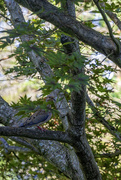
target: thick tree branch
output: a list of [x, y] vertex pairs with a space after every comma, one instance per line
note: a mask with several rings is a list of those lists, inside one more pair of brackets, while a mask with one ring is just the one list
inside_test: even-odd
[[11, 126], [15, 123], [19, 121], [21, 117], [20, 116], [16, 116], [15, 118], [15, 114], [18, 112], [16, 110], [9, 106], [7, 102], [5, 101], [4, 100], [0, 95], [0, 123], [7, 126], [7, 125]]
[[[38, 154], [42, 156], [46, 159], [51, 163], [55, 165], [56, 169], [57, 168], [67, 176], [71, 178], [72, 179], [76, 178], [74, 179], [80, 178], [78, 179], [84, 180], [83, 174], [80, 168], [80, 167], [77, 156], [75, 154], [72, 148], [67, 149], [67, 148], [62, 145], [58, 142], [46, 140], [40, 140], [42, 141], [36, 140], [37, 141], [30, 139], [25, 140], [17, 137], [10, 137], [10, 139], [14, 140], [14, 141], [27, 147], [29, 147], [24, 149], [26, 149], [30, 148], [31, 150]], [[6, 153], [8, 152], [9, 153], [7, 150]], [[36, 150], [35, 148], [36, 146]], [[31, 143], [28, 143], [29, 142]], [[59, 158], [56, 158], [57, 157]], [[68, 168], [69, 167], [71, 168]]]
[[71, 143], [72, 140], [71, 139], [68, 135], [67, 133], [59, 131], [48, 131], [50, 130], [43, 131], [38, 129], [32, 130], [34, 129], [19, 128], [13, 127], [9, 127], [5, 126], [7, 127], [0, 127], [0, 135], [3, 136], [10, 136], [25, 137], [33, 139], [37, 139], [40, 140], [38, 139], [49, 140], [53, 140], [62, 142], [67, 143]]
[[[81, 133], [82, 132], [83, 134], [85, 127], [84, 129], [85, 119], [85, 104], [86, 100], [85, 96], [86, 88], [85, 90], [86, 86], [85, 85], [81, 85], [80, 92], [73, 91], [71, 94], [71, 101], [72, 105], [71, 112], [72, 117], [70, 117], [71, 119], [70, 126], [74, 126], [74, 125], [82, 127]], [[69, 36], [62, 35], [61, 37], [61, 41], [64, 48], [66, 55], [67, 53], [70, 57], [74, 52], [77, 52], [78, 54], [78, 59], [79, 57], [81, 61], [81, 57], [79, 45], [78, 41], [74, 39], [69, 37]], [[72, 18], [76, 18], [75, 14], [75, 6], [70, 0], [66, 0], [63, 6], [63, 2], [62, 5], [62, 9], [65, 9], [63, 10], [69, 14], [67, 15], [74, 17]], [[74, 70], [72, 69], [70, 70], [73, 76], [75, 76], [79, 74], [80, 73], [84, 73], [84, 65], [82, 68], [78, 67], [78, 69]], [[63, 45], [67, 42], [71, 42], [71, 44]], [[74, 11], [70, 11], [73, 9]]]
[[[69, 133], [71, 137], [73, 137], [74, 140], [72, 144], [76, 151], [76, 153], [83, 168], [85, 172], [85, 175], [87, 179], [95, 179], [96, 177], [100, 179], [101, 179], [100, 173], [95, 161], [91, 150], [86, 138], [85, 133], [85, 113], [86, 93], [86, 85], [82, 84], [79, 92], [73, 91], [71, 94], [71, 103], [72, 103], [70, 119], [70, 124]], [[79, 45], [78, 41], [71, 38], [63, 35], [62, 37], [61, 35], [61, 41], [64, 47], [65, 53], [69, 55], [67, 56], [71, 56], [74, 52], [78, 53], [78, 57], [81, 61], [81, 57]], [[71, 9], [75, 9], [73, 8], [74, 4], [69, 0], [66, 0], [66, 7], [61, 6], [65, 9], [64, 10], [68, 12], [68, 15], [75, 17], [75, 11], [73, 12], [71, 12], [70, 8]], [[79, 67], [75, 70], [76, 69], [71, 69], [70, 72], [73, 76], [77, 76], [78, 74], [83, 73], [84, 75], [84, 65], [83, 67]], [[73, 43], [65, 45], [63, 44], [67, 42], [73, 42]]]
[[[67, 176], [71, 178], [72, 179], [74, 178], [79, 179], [77, 178], [84, 180], [83, 173], [80, 167], [80, 165], [78, 159], [73, 150], [72, 148], [68, 149], [58, 142], [46, 140], [38, 140], [25, 138], [23, 139], [19, 137], [10, 136], [9, 138], [16, 142], [29, 148], [39, 155], [41, 155], [51, 163], [55, 165], [55, 167], [56, 167]], [[9, 125], [9, 121], [11, 121], [9, 118], [12, 117], [13, 120], [12, 121], [17, 122], [20, 117], [18, 119], [18, 116], [15, 116], [16, 112], [13, 108], [11, 108], [1, 97], [0, 100], [0, 108], [2, 108], [2, 111], [0, 112], [4, 111], [4, 115], [8, 113], [7, 119], [6, 116], [2, 117], [1, 118], [3, 124]], [[19, 123], [15, 123], [17, 124]], [[69, 167], [71, 168], [68, 168]]]
[[[58, 142], [46, 140], [40, 140], [42, 141], [35, 140], [37, 141], [30, 139], [26, 139], [28, 140], [24, 142], [24, 140], [17, 137], [10, 137], [10, 139], [14, 140], [14, 141], [26, 146], [32, 150], [36, 153], [43, 156], [45, 158], [51, 163], [55, 165], [56, 167], [57, 168], [67, 176], [71, 178], [72, 179], [79, 179], [77, 178], [84, 180], [83, 174], [80, 168], [80, 167], [77, 156], [75, 154], [72, 148], [68, 149], [62, 145]], [[27, 142], [29, 142], [33, 145], [29, 146], [31, 145]], [[35, 149], [34, 147], [36, 147], [36, 151]]]
[[[12, 137], [10, 136], [9, 138], [20, 144], [25, 146], [29, 148], [40, 155], [44, 156], [49, 162], [55, 165], [55, 167], [56, 167], [67, 176], [71, 178], [72, 179], [74, 178], [79, 179], [77, 178], [84, 180], [83, 173], [80, 167], [80, 165], [78, 159], [73, 150], [74, 149], [68, 149], [58, 142], [46, 140], [40, 140], [42, 141], [36, 140], [37, 141], [30, 139], [25, 139], [25, 140], [18, 137]], [[19, 123], [17, 123], [20, 118], [21, 117], [15, 116], [16, 112], [17, 111], [12, 108], [0, 97], [0, 108], [2, 108], [2, 111], [0, 112], [4, 111], [5, 116], [1, 118], [3, 124], [9, 125], [9, 122], [11, 122], [10, 118], [12, 117], [12, 122], [16, 122], [17, 125]], [[69, 167], [71, 168], [68, 168]]]
[[38, 142], [38, 148], [42, 154], [49, 162], [53, 164], [62, 172], [67, 175], [70, 179], [79, 180], [85, 180], [79, 163], [78, 158], [73, 150], [73, 148], [68, 148], [64, 146], [58, 142], [49, 141], [41, 140], [42, 141]]
[[56, 7], [51, 4], [47, 1], [45, 0], [41, 1], [37, 0], [27, 0], [25, 1], [21, 0], [16, 0], [16, 2], [29, 9], [33, 12], [37, 13], [38, 16], [43, 19], [50, 22], [51, 23], [62, 30], [63, 31], [71, 35], [72, 36], [77, 38], [95, 49], [100, 52], [107, 56], [109, 54], [112, 52], [115, 52], [109, 58], [116, 64], [120, 67], [121, 67], [121, 51], [118, 55], [116, 52], [117, 48], [115, 44], [112, 40], [112, 39], [106, 36], [105, 36], [98, 32], [86, 26], [80, 22], [71, 17], [67, 14], [61, 11]]

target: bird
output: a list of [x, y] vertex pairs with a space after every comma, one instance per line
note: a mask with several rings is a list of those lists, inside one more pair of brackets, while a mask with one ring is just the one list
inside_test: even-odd
[[[49, 103], [47, 106], [48, 111], [43, 109], [40, 109], [38, 110], [32, 115], [19, 125], [19, 127], [23, 127], [27, 128], [32, 126], [36, 126], [40, 129], [41, 129], [43, 128], [39, 127], [40, 125], [50, 120], [52, 116], [51, 107], [51, 106]], [[49, 96], [47, 96], [46, 101], [46, 102], [51, 101], [55, 100], [54, 99], [53, 97]]]

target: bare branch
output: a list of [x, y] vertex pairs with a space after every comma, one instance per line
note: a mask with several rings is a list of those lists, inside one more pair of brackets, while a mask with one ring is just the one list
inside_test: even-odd
[[114, 153], [110, 153], [98, 154], [95, 155], [95, 158], [113, 158], [111, 157], [119, 156], [121, 153], [121, 151], [120, 150], [116, 150]]
[[2, 143], [2, 145], [0, 145], [2, 147], [4, 147], [6, 153], [15, 152], [22, 152], [27, 153], [33, 151], [27, 148], [20, 147], [14, 146], [10, 146], [4, 138], [0, 138], [0, 140]]
[[8, 57], [0, 59], [0, 62], [6, 60], [8, 60]]
[[108, 10], [105, 10], [106, 13], [115, 24], [117, 25], [120, 30], [121, 30], [121, 22], [117, 16], [117, 15], [112, 12]]
[[103, 116], [102, 118], [102, 116], [95, 106], [94, 105], [94, 104], [88, 95], [87, 93], [86, 95], [86, 100], [89, 106], [93, 112], [95, 117], [97, 120], [98, 121], [104, 125], [109, 131], [112, 135], [116, 137], [120, 142], [121, 140], [121, 134], [118, 132], [117, 131], [115, 128], [116, 127], [114, 127], [107, 122]]
[[118, 40], [116, 39], [115, 38], [113, 34], [112, 29], [108, 20], [105, 14], [105, 13], [101, 8], [98, 0], [93, 0], [96, 5], [104, 20], [107, 26], [111, 39], [113, 40], [117, 47], [117, 52], [119, 55], [120, 51], [120, 44]]
[[115, 13], [109, 10], [105, 9], [105, 3], [103, 2], [100, 3], [101, 7], [103, 7], [104, 8], [106, 13], [110, 18], [118, 27], [121, 31], [121, 22]]
[[0, 16], [9, 21], [11, 21], [9, 18], [4, 15], [5, 14], [0, 13]]
[[5, 126], [7, 127], [0, 127], [0, 135], [3, 136], [10, 136], [25, 137], [33, 139], [38, 139], [49, 140], [53, 140], [67, 143], [71, 143], [72, 141], [70, 137], [69, 137], [67, 133], [59, 131], [50, 131], [48, 130], [44, 131], [37, 129], [33, 130], [33, 129], [20, 128], [10, 127]]
[[29, 141], [27, 141], [27, 138], [13, 137], [9, 137], [10, 139], [20, 144], [25, 146], [26, 147], [30, 149], [34, 152], [40, 154], [40, 152], [36, 147], [32, 145], [32, 141], [35, 141], [31, 139], [31, 143], [29, 138]]

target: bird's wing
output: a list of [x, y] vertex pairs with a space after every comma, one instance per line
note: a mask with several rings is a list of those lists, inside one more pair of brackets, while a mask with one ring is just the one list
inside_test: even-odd
[[44, 110], [40, 110], [36, 112], [31, 116], [25, 120], [26, 121], [22, 123], [19, 127], [27, 127], [39, 124], [39, 125], [45, 123], [46, 122], [51, 118], [52, 114], [51, 112], [45, 112]]

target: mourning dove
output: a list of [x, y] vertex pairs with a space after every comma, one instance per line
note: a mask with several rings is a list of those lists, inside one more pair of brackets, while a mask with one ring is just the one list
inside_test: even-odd
[[[30, 127], [36, 125], [37, 125], [38, 128], [39, 126], [40, 125], [50, 120], [52, 116], [52, 113], [50, 107], [51, 109], [51, 105], [47, 105], [48, 111], [43, 109], [40, 109], [36, 111], [33, 115], [28, 118], [22, 123], [18, 126], [21, 127]], [[47, 96], [46, 101], [50, 101], [54, 100], [51, 96]]]

